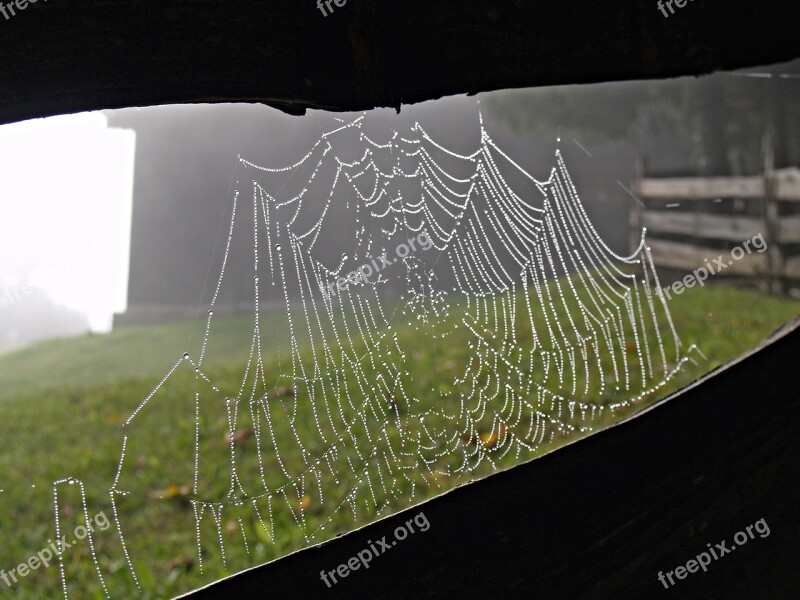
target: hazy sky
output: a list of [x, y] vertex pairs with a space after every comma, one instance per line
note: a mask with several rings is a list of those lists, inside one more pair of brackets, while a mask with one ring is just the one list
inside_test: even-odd
[[108, 128], [106, 117], [101, 113], [85, 113], [29, 121], [0, 127], [0, 296], [26, 283], [49, 295], [57, 303], [86, 314], [94, 331], [107, 331], [110, 327], [112, 314], [125, 309], [127, 288], [135, 135], [133, 131]]

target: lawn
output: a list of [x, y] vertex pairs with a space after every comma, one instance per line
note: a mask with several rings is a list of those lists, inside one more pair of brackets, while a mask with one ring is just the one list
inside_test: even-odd
[[[203, 574], [198, 561], [192, 487], [194, 466], [196, 373], [186, 361], [128, 428], [125, 470], [116, 488], [130, 493], [116, 497], [124, 538], [146, 598], [169, 598], [250, 566], [260, 564], [444, 492], [460, 484], [535, 457], [588, 433], [579, 429], [549, 430], [550, 436], [529, 453], [492, 452], [511, 433], [524, 438], [523, 425], [498, 427], [492, 419], [476, 419], [470, 435], [455, 438], [456, 452], [436, 454], [453, 440], [427, 440], [436, 464], [427, 471], [409, 457], [404, 472], [382, 472], [397, 479], [391, 487], [372, 471], [351, 465], [368, 463], [370, 450], [413, 447], [432, 431], [447, 431], [448, 408], [444, 397], [457, 399], [460, 389], [453, 379], [471, 365], [468, 331], [454, 324], [442, 323], [451, 334], [445, 342], [433, 343], [409, 325], [394, 328], [414, 376], [403, 382], [406, 394], [420, 400], [416, 406], [394, 406], [386, 412], [359, 404], [363, 394], [359, 383], [383, 377], [390, 346], [381, 346], [383, 354], [361, 368], [360, 377], [342, 377], [340, 396], [323, 406], [291, 396], [279, 370], [268, 367], [280, 359], [265, 349], [265, 390], [273, 393], [268, 421], [275, 427], [258, 442], [250, 429], [237, 430], [235, 461], [242, 486], [232, 484], [230, 441], [224, 434], [230, 414], [222, 403], [202, 418], [200, 469], [205, 498], [225, 499], [233, 488], [236, 502], [201, 523]], [[202, 340], [202, 323], [124, 329], [108, 335], [46, 342], [0, 358], [0, 424], [4, 440], [0, 463], [0, 568], [8, 571], [54, 539], [53, 481], [71, 476], [84, 484], [87, 514], [113, 514], [108, 491], [118, 472], [123, 424], [184, 352], [193, 352]], [[595, 425], [604, 426], [624, 418], [751, 348], [777, 327], [798, 315], [798, 302], [744, 290], [709, 285], [674, 298], [668, 306], [685, 348], [696, 343], [708, 360], [696, 356], [669, 383], [639, 402], [603, 414]], [[203, 364], [203, 373], [220, 388], [219, 396], [234, 395], [250, 350], [251, 318], [228, 318], [215, 328], [215, 358]], [[115, 524], [105, 531], [96, 530], [93, 539], [100, 568], [111, 597], [132, 597], [135, 591]], [[104, 597], [86, 541], [67, 550], [64, 562], [71, 598]], [[3, 593], [11, 597], [37, 598], [59, 594], [59, 568], [40, 568]], [[58, 485], [59, 520], [64, 534], [82, 523], [80, 485]], [[346, 450], [331, 453], [320, 432], [335, 444], [335, 427], [318, 422], [317, 415], [333, 420], [326, 407], [338, 403], [341, 420], [353, 424]], [[607, 406], [621, 399], [610, 387], [592, 388], [579, 399]], [[275, 337], [287, 336], [285, 313], [262, 314], [261, 320]], [[269, 497], [257, 495], [249, 483], [262, 477], [270, 488], [289, 492]], [[281, 459], [264, 460], [265, 470], [260, 472], [259, 447], [265, 451], [281, 446]], [[396, 416], [406, 427], [403, 434], [386, 425]], [[517, 339], [526, 341], [525, 321], [519, 316]], [[273, 519], [259, 519], [250, 508], [253, 503]], [[309, 348], [302, 348], [302, 361], [314, 367]], [[350, 349], [355, 356], [370, 352], [365, 346]], [[213, 538], [224, 539], [224, 558]], [[358, 473], [371, 475], [369, 490]], [[347, 502], [348, 494], [356, 488], [360, 492]], [[313, 462], [323, 455], [328, 465]], [[292, 488], [287, 482], [299, 482], [302, 488]], [[485, 363], [472, 369], [480, 375]], [[430, 416], [424, 424], [416, 416]]]

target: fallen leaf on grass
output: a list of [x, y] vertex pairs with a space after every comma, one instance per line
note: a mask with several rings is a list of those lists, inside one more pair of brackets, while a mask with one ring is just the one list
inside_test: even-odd
[[170, 483], [164, 490], [155, 490], [150, 493], [150, 497], [156, 499], [166, 499], [187, 498], [191, 492], [190, 486], [178, 486]]
[[499, 443], [501, 439], [505, 437], [506, 428], [504, 425], [500, 424], [497, 429], [491, 432], [482, 434], [480, 437], [482, 444], [488, 449], [492, 449]]
[[166, 565], [167, 570], [182, 569], [188, 572], [192, 570], [195, 564], [194, 558], [190, 557], [178, 557], [168, 562]]
[[225, 441], [226, 445], [230, 445], [233, 440], [234, 445], [235, 444], [241, 443], [247, 439], [254, 435], [254, 430], [252, 427], [248, 427], [237, 430], [231, 435], [230, 431], [226, 434]]
[[294, 398], [296, 394], [296, 391], [294, 387], [285, 386], [277, 388], [270, 393], [269, 396], [270, 399], [274, 399], [286, 397], [290, 397]]

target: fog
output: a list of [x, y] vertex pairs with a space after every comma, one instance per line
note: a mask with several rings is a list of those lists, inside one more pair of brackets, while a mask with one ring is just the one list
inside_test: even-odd
[[109, 128], [105, 115], [95, 113], [48, 118], [0, 127], [0, 348], [17, 346], [39, 339], [90, 330], [101, 332], [110, 330], [112, 313], [124, 308], [126, 300], [133, 165], [135, 135], [133, 131]]
[[[194, 319], [210, 299], [209, 278], [213, 281], [221, 266], [220, 240], [228, 218], [238, 156], [264, 166], [284, 167], [301, 159], [322, 135], [360, 116], [312, 111], [298, 118], [258, 105], [207, 105], [130, 109], [57, 117], [0, 127], [0, 352], [50, 337], [107, 332], [116, 327]], [[635, 82], [488, 93], [475, 98], [455, 97], [392, 110], [370, 112], [364, 126], [372, 139], [389, 139], [394, 131], [408, 132], [417, 120], [435, 139], [454, 151], [469, 154], [480, 144], [479, 111], [492, 138], [536, 178], [547, 179], [558, 148], [562, 152], [593, 222], [614, 252], [626, 253], [630, 232], [628, 213], [635, 200], [627, 190], [642, 168], [652, 175], [746, 174], [760, 172], [765, 142], [773, 147], [777, 167], [799, 163], [796, 63], [743, 73], [657, 82]], [[364, 145], [356, 139], [337, 142], [336, 155], [355, 158]], [[243, 265], [229, 265], [229, 279], [250, 277]], [[232, 296], [222, 304], [235, 313], [243, 299]], [[338, 231], [334, 215], [329, 231]], [[336, 235], [353, 235], [342, 228]]]

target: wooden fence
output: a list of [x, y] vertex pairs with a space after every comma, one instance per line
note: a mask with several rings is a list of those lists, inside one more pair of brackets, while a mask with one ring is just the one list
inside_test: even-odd
[[730, 250], [761, 234], [768, 248], [762, 254], [754, 250], [721, 272], [719, 276], [744, 278], [774, 292], [800, 295], [800, 168], [767, 171], [763, 176], [686, 178], [643, 178], [634, 184], [634, 192], [639, 200], [631, 214], [631, 248], [638, 246], [641, 228], [647, 228], [649, 245], [657, 266], [689, 273], [704, 265], [705, 258], [711, 260], [724, 253], [729, 261]]

